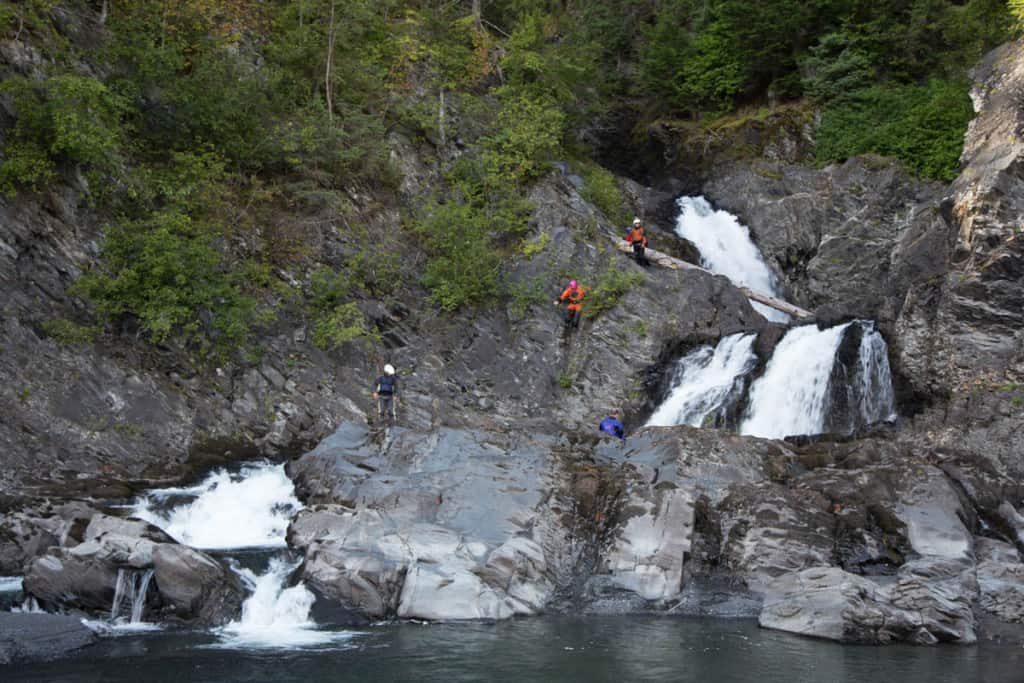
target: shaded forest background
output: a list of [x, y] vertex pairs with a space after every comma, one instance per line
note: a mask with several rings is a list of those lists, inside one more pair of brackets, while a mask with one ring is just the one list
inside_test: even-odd
[[[178, 344], [202, 360], [257, 355], [259, 332], [287, 311], [310, 318], [314, 343], [326, 349], [376, 337], [357, 304], [362, 299], [398, 300], [410, 283], [425, 287], [436, 307], [455, 312], [502, 298], [529, 300], [537, 293], [516, 291], [502, 283], [502, 264], [510, 255], [544, 247], [528, 240], [526, 189], [558, 159], [570, 161], [585, 178], [588, 197], [616, 222], [628, 219], [620, 189], [589, 144], [610, 119], [627, 120], [639, 145], [653, 126], [666, 125], [693, 137], [788, 107], [815, 125], [815, 158], [820, 165], [868, 152], [894, 157], [919, 176], [940, 180], [954, 178], [965, 126], [972, 115], [966, 73], [986, 51], [1016, 35], [1024, 0], [591, 0], [310, 0], [247, 2], [240, 0], [29, 0], [0, 3], [2, 39], [30, 45], [33, 68], [6, 72], [0, 91], [8, 117], [0, 166], [0, 186], [10, 202], [71, 178], [107, 227], [95, 266], [71, 288], [83, 310], [45, 324], [49, 334], [70, 345], [129, 330], [153, 344]], [[389, 136], [394, 132], [441, 150], [457, 141], [457, 153], [438, 156], [445, 180], [423, 201], [399, 203]], [[301, 225], [328, 216], [365, 246], [333, 264], [313, 259]], [[413, 240], [424, 253], [423, 267], [413, 272], [362, 220], [372, 202], [398, 208], [401, 218], [390, 239]], [[610, 272], [601, 287], [613, 293], [624, 285]]]

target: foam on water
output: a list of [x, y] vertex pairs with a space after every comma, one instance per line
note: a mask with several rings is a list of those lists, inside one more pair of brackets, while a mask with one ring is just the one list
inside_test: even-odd
[[272, 648], [305, 648], [335, 645], [349, 640], [355, 635], [351, 632], [339, 631], [317, 630], [317, 625], [310, 617], [310, 610], [315, 600], [314, 595], [301, 583], [291, 587], [284, 587], [288, 579], [299, 563], [292, 564], [280, 558], [273, 558], [265, 574], [257, 575], [248, 569], [236, 568], [237, 572], [253, 591], [251, 596], [244, 602], [240, 619], [227, 625], [218, 631], [223, 642], [213, 647], [247, 649]]
[[753, 350], [755, 334], [735, 334], [722, 338], [716, 347], [702, 346], [683, 357], [677, 367], [673, 386], [668, 396], [647, 422], [647, 426], [669, 426], [685, 424], [692, 426], [701, 426], [708, 415], [720, 410], [728, 399], [735, 394], [742, 377], [753, 369], [757, 360]]
[[[761, 253], [751, 239], [749, 229], [738, 221], [736, 216], [724, 211], [714, 209], [703, 196], [678, 198], [677, 203], [680, 210], [676, 223], [676, 234], [694, 244], [700, 252], [702, 265], [712, 272], [726, 276], [735, 283], [744, 285], [760, 293], [783, 298], [776, 278], [765, 262]], [[789, 322], [789, 315], [752, 301], [754, 308], [771, 321]]]
[[22, 591], [22, 582], [23, 578], [19, 576], [0, 576], [0, 593], [17, 593]]
[[[133, 514], [160, 527], [181, 543], [202, 549], [228, 549], [254, 547], [284, 547], [287, 527], [294, 514], [303, 507], [296, 497], [293, 484], [285, 473], [283, 464], [260, 463], [244, 467], [237, 474], [218, 469], [194, 487], [160, 489], [151, 491], [139, 499], [133, 507]], [[185, 502], [168, 507], [168, 500], [187, 498]]]

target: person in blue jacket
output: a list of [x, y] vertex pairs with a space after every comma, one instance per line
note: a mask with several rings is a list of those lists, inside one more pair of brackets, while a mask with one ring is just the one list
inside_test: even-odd
[[601, 421], [599, 428], [601, 432], [614, 436], [624, 441], [625, 439], [623, 424], [619, 418], [619, 410], [611, 410], [610, 416]]

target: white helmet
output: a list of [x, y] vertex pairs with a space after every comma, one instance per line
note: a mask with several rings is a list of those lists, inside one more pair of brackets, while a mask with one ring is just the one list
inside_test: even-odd
[[388, 375], [394, 375], [395, 373], [395, 369], [392, 365], [388, 364], [387, 363], [384, 367], [384, 372]]
[[633, 220], [633, 225], [639, 225], [641, 224], [641, 220], [637, 217], [636, 216]]

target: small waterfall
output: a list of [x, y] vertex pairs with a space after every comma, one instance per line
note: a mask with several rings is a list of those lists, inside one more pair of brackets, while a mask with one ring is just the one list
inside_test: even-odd
[[895, 398], [886, 342], [873, 323], [868, 321], [857, 321], [863, 330], [858, 355], [859, 368], [858, 377], [858, 406], [861, 426], [895, 419]]
[[646, 426], [668, 426], [685, 424], [698, 427], [704, 425], [709, 415], [716, 414], [720, 421], [727, 407], [734, 402], [743, 387], [742, 378], [753, 369], [757, 360], [752, 348], [756, 336], [752, 334], [734, 334], [720, 340], [716, 347], [702, 346], [683, 357], [678, 363], [672, 388], [668, 396], [647, 422]]
[[779, 343], [766, 367], [765, 373], [753, 383], [750, 390], [747, 415], [740, 428], [741, 434], [770, 438], [781, 438], [793, 435], [810, 435], [822, 433], [827, 412], [829, 381], [835, 361], [836, 351], [850, 322], [820, 331], [813, 324], [790, 329]]
[[125, 604], [130, 605], [129, 624], [137, 624], [141, 622], [145, 606], [146, 594], [154, 572], [154, 569], [140, 570], [120, 568], [118, 573], [110, 616], [111, 621], [117, 621], [121, 616], [122, 608]]
[[20, 576], [0, 576], [0, 593], [16, 593], [21, 592], [23, 578]]
[[[776, 278], [765, 262], [761, 253], [751, 240], [749, 229], [740, 223], [736, 217], [727, 212], [714, 209], [703, 196], [678, 198], [677, 203], [680, 210], [676, 224], [676, 234], [692, 242], [700, 251], [702, 265], [710, 271], [727, 276], [735, 283], [745, 285], [758, 292], [783, 298]], [[768, 319], [777, 322], [788, 322], [790, 316], [753, 301], [752, 306]]]
[[260, 463], [242, 468], [238, 473], [232, 474], [225, 470], [215, 471], [196, 487], [152, 490], [134, 504], [133, 515], [160, 527], [181, 543], [202, 549], [226, 549], [256, 547], [284, 547], [286, 530], [291, 519], [303, 506], [295, 496], [293, 484], [285, 473], [283, 464]]
[[315, 597], [302, 583], [286, 588], [285, 583], [300, 563], [290, 563], [280, 557], [271, 559], [267, 571], [260, 576], [247, 569], [235, 567], [236, 571], [254, 592], [243, 604], [241, 619], [226, 626], [219, 632], [224, 640], [222, 647], [268, 648], [307, 647], [351, 639], [352, 633], [339, 631], [318, 631], [316, 624], [309, 616]]

